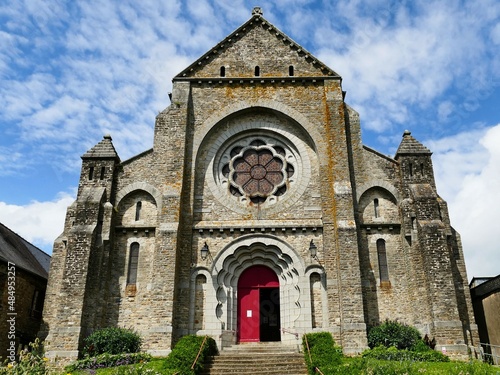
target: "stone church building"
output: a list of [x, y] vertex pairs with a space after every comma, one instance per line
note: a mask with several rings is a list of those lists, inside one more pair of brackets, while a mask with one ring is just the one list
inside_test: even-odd
[[468, 346], [476, 343], [477, 329], [474, 322], [460, 237], [451, 226], [446, 203], [437, 193], [430, 151], [406, 130], [394, 158], [362, 145], [359, 114], [345, 102], [340, 76], [266, 20], [259, 8], [255, 8], [250, 19], [174, 78], [170, 105], [156, 117], [153, 147], [129, 159], [121, 161], [108, 134], [83, 155], [77, 199], [68, 209], [63, 234], [55, 241], [41, 335], [46, 337], [50, 357], [76, 358], [84, 338], [94, 330], [109, 326], [133, 327], [144, 339], [143, 349], [157, 355], [166, 355], [177, 339], [186, 334], [211, 335], [220, 347], [244, 342], [277, 341], [290, 345], [299, 343], [303, 332], [330, 331], [346, 354], [359, 352], [367, 347], [367, 328], [389, 319], [411, 324], [437, 340], [437, 349], [445, 347], [448, 353], [466, 353]]

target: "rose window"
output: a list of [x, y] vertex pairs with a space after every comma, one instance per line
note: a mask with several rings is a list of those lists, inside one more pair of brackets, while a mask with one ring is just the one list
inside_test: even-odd
[[271, 196], [280, 196], [286, 193], [289, 179], [294, 173], [294, 169], [293, 165], [287, 162], [285, 156], [286, 153], [283, 147], [275, 145], [270, 145], [259, 139], [256, 139], [246, 146], [237, 145], [229, 151], [230, 162], [222, 166], [222, 175], [229, 180], [229, 190], [232, 195], [236, 197], [245, 197], [249, 198], [251, 202], [260, 204], [266, 202], [267, 198]]

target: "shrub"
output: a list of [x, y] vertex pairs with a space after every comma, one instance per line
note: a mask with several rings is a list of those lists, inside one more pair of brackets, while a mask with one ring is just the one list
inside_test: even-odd
[[417, 341], [421, 339], [419, 331], [414, 327], [394, 321], [385, 320], [385, 322], [377, 326], [371, 328], [368, 333], [368, 344], [370, 348], [374, 348], [380, 345], [387, 347], [395, 346], [398, 349], [408, 349], [415, 345]]
[[[324, 373], [329, 373], [339, 366], [342, 360], [342, 351], [340, 347], [336, 346], [332, 336], [327, 332], [320, 332], [316, 333], [304, 334], [302, 341], [306, 362], [308, 366], [309, 373], [314, 374], [317, 367]], [[307, 344], [309, 347], [311, 358], [310, 360], [308, 355]]]
[[130, 329], [115, 327], [108, 327], [94, 332], [84, 340], [85, 342], [85, 346], [83, 352], [84, 356], [95, 356], [106, 353], [111, 354], [136, 353], [140, 350], [141, 342], [141, 338], [137, 333]]
[[109, 354], [105, 353], [94, 357], [87, 357], [83, 359], [77, 361], [73, 363], [68, 366], [64, 369], [69, 373], [73, 372], [80, 369], [95, 369], [126, 365], [138, 363], [149, 362], [152, 358], [150, 354], [144, 353], [138, 353], [116, 354]]
[[416, 352], [426, 352], [432, 350], [426, 343], [426, 342], [422, 340], [418, 340], [410, 349], [411, 351]]
[[[193, 374], [197, 374], [203, 369], [204, 363], [208, 357], [216, 355], [218, 352], [215, 340], [207, 336], [206, 337], [193, 335], [188, 335], [181, 338], [177, 343], [165, 361], [164, 368], [167, 371], [177, 370], [181, 375]], [[203, 343], [203, 347], [194, 369], [191, 368], [202, 346]]]
[[449, 358], [440, 352], [429, 349], [422, 351], [413, 351], [405, 349], [399, 350], [395, 347], [386, 348], [386, 347], [382, 345], [366, 351], [362, 354], [363, 358], [368, 358], [380, 360], [398, 361], [427, 362], [449, 362]]

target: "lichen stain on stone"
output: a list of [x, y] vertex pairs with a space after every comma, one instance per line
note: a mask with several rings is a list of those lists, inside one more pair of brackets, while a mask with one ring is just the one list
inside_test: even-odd
[[[327, 159], [328, 170], [325, 173], [327, 177], [328, 181], [328, 201], [326, 209], [327, 214], [329, 215], [334, 223], [336, 222], [336, 204], [333, 187], [334, 185], [334, 175], [332, 172], [334, 168], [333, 142], [331, 138], [331, 115], [329, 109], [327, 98], [327, 94], [328, 88], [324, 87], [322, 102], [324, 110], [323, 115], [323, 121], [325, 128], [326, 135], [325, 139], [326, 143]], [[335, 232], [337, 229], [335, 225]]]

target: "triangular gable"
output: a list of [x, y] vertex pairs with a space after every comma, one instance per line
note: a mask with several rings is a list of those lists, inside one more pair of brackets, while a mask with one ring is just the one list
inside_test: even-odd
[[245, 23], [175, 77], [174, 80], [193, 79], [248, 78], [255, 77], [255, 67], [267, 67], [261, 69], [258, 76], [262, 78], [287, 78], [300, 77], [331, 78], [340, 79], [339, 75], [321, 62], [305, 49], [295, 42], [263, 17], [260, 8], [254, 8], [251, 19]]

